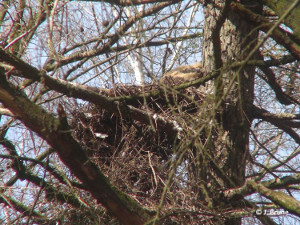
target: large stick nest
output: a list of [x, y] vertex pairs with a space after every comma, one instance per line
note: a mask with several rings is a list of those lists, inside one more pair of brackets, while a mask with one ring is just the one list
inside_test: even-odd
[[[163, 130], [158, 130], [156, 124], [148, 125], [142, 124], [133, 119], [126, 119], [121, 115], [109, 114], [104, 107], [88, 104], [79, 110], [73, 111], [73, 117], [72, 126], [75, 130], [75, 137], [82, 145], [86, 149], [87, 153], [109, 178], [114, 184], [127, 193], [130, 194], [145, 206], [154, 206], [159, 203], [163, 190], [168, 181], [168, 177], [175, 158], [176, 148], [180, 142], [187, 141], [185, 136], [175, 138], [170, 138], [167, 132]], [[146, 99], [141, 98], [135, 101], [131, 101], [131, 105], [145, 111], [152, 115], [155, 114], [174, 122], [179, 127], [184, 131], [193, 130], [196, 123], [195, 118], [202, 118], [198, 116], [205, 110], [201, 106], [207, 95], [204, 93], [202, 88], [191, 87], [179, 92], [167, 91], [156, 97], [150, 97]], [[169, 185], [169, 192], [166, 198], [166, 205], [187, 208], [194, 206], [189, 202], [198, 195], [193, 192], [193, 188], [187, 191], [183, 181], [185, 175], [184, 174], [173, 180]], [[114, 88], [110, 92], [109, 96], [133, 96], [141, 93], [141, 89], [146, 92], [156, 87], [151, 86], [143, 87], [127, 86]]]

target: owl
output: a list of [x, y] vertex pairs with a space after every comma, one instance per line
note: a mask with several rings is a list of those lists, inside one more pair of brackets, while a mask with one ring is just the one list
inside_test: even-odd
[[185, 82], [191, 81], [199, 78], [203, 75], [201, 63], [194, 63], [196, 64], [189, 65], [185, 65], [177, 67], [176, 68], [171, 70], [163, 75], [159, 82], [161, 84], [167, 84], [176, 85]]

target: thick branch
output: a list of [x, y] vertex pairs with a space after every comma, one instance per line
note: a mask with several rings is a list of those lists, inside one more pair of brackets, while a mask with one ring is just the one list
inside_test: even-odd
[[300, 122], [298, 121], [292, 121], [294, 120], [298, 120], [300, 119], [300, 115], [298, 114], [281, 114], [279, 115], [273, 114], [264, 109], [261, 109], [255, 106], [253, 106], [251, 112], [252, 110], [252, 114], [253, 118], [262, 119], [265, 121], [269, 122], [275, 126], [281, 129], [287, 133], [300, 145], [300, 136], [291, 128], [299, 128], [300, 126]]
[[223, 62], [221, 56], [221, 45], [220, 34], [221, 28], [223, 25], [230, 11], [230, 2], [233, 0], [226, 0], [222, 9], [216, 21], [212, 31], [212, 35], [213, 53], [215, 65], [215, 69], [214, 67], [215, 71], [223, 66]]
[[[46, 163], [39, 160], [26, 157], [19, 156], [9, 155], [0, 154], [0, 158], [6, 159], [19, 160], [23, 165], [23, 170], [25, 170], [21, 172], [24, 174], [29, 172], [27, 171], [30, 171], [30, 167], [32, 167], [32, 165], [27, 167], [23, 164], [23, 161], [30, 161], [34, 163], [32, 164], [38, 165], [36, 164], [40, 165], [45, 168], [48, 172], [50, 172], [52, 176], [59, 180], [61, 184], [69, 185], [67, 184], [69, 183], [73, 186], [81, 189], [85, 189], [85, 187], [81, 184], [77, 182], [71, 181], [66, 182], [65, 177], [52, 167]], [[17, 174], [17, 175], [13, 177], [9, 182], [10, 183], [6, 183], [6, 186], [11, 186], [12, 184], [12, 179], [15, 181], [16, 181], [21, 178], [23, 180], [27, 178], [25, 177], [19, 177], [21, 176]], [[5, 145], [7, 145], [1, 141], [0, 142], [0, 143], [6, 147]]]
[[[279, 121], [283, 123], [288, 126], [295, 128], [300, 128], [300, 119], [300, 114], [283, 113], [279, 114], [275, 114], [271, 113], [266, 110], [257, 108], [258, 107], [254, 106], [255, 114], [257, 117], [255, 118], [263, 119], [268, 121], [271, 122], [271, 121], [276, 122], [278, 123]], [[299, 121], [293, 121], [295, 120], [299, 120]]]
[[[7, 158], [12, 159], [14, 163], [12, 165], [13, 169], [17, 172], [17, 179], [26, 180], [31, 182], [42, 188], [45, 188], [46, 196], [49, 196], [51, 192], [55, 198], [57, 200], [71, 204], [76, 207], [84, 207], [85, 205], [76, 197], [63, 192], [58, 191], [57, 188], [52, 187], [50, 184], [41, 178], [33, 174], [30, 170], [23, 162], [25, 160], [29, 160], [33, 161], [37, 164], [39, 164], [46, 168], [55, 177], [62, 183], [66, 184], [64, 177], [57, 172], [53, 168], [38, 160], [30, 159], [26, 157], [20, 157], [17, 152], [13, 144], [8, 140], [4, 138], [0, 138], [0, 144], [4, 146], [10, 153], [10, 155], [4, 155], [0, 154], [0, 158]], [[7, 183], [6, 186], [7, 187], [12, 185]], [[76, 182], [75, 184], [78, 188], [79, 185]], [[2, 136], [0, 133], [0, 137]]]
[[283, 208], [288, 210], [290, 212], [298, 216], [300, 216], [300, 202], [295, 199], [292, 197], [280, 191], [274, 191], [265, 187], [263, 184], [257, 183], [253, 181], [248, 181], [247, 183], [254, 189], [259, 193], [269, 199], [273, 202], [277, 204]]
[[[35, 160], [26, 167], [28, 169], [34, 168], [33, 167], [38, 164], [38, 160], [40, 162], [47, 157], [52, 153], [55, 151], [51, 148], [48, 149], [40, 155], [34, 159]], [[10, 178], [11, 179], [7, 181], [5, 185], [8, 187], [9, 186], [11, 186], [17, 182], [19, 178], [18, 175], [14, 175], [14, 176]], [[0, 156], [3, 158], [4, 158], [4, 156]], [[22, 158], [21, 159], [22, 161]]]
[[279, 179], [274, 179], [267, 181], [262, 182], [263, 185], [268, 188], [273, 189], [280, 189], [285, 188], [289, 185], [293, 185], [300, 184], [300, 174], [298, 173], [292, 176], [286, 176]]
[[[295, 8], [287, 17], [284, 21], [284, 23], [288, 26], [293, 29], [293, 33], [296, 37], [299, 42], [300, 42], [300, 28], [299, 23], [300, 25], [300, 16], [299, 18], [300, 12], [300, 6], [298, 3], [298, 7]], [[275, 12], [279, 17], [283, 15], [286, 9], [288, 8], [291, 3], [292, 5], [292, 0], [264, 0], [263, 2]]]
[[[270, 86], [274, 91], [276, 95], [276, 97], [281, 104], [289, 105], [294, 103], [298, 103], [299, 105], [299, 102], [298, 102], [291, 97], [285, 93], [283, 91], [281, 87], [276, 80], [276, 78], [274, 72], [269, 67], [263, 66], [259, 66], [259, 67], [263, 72], [266, 76], [266, 79], [263, 78]], [[263, 56], [259, 56], [261, 57], [262, 60], [263, 58]]]
[[5, 108], [1, 107], [0, 107], [0, 115], [12, 116], [11, 117], [14, 115], [10, 112], [11, 111]]
[[163, 118], [159, 117], [154, 114], [137, 109], [131, 106], [129, 107], [126, 105], [98, 94], [93, 91], [88, 91], [85, 85], [79, 85], [68, 82], [51, 77], [46, 75], [45, 72], [42, 72], [14, 56], [8, 53], [0, 47], [0, 59], [4, 60], [15, 67], [17, 70], [21, 71], [22, 75], [26, 78], [43, 83], [43, 84], [51, 89], [68, 96], [77, 98], [88, 101], [95, 104], [100, 106], [105, 109], [111, 113], [114, 113], [123, 117], [131, 119], [136, 120], [146, 125], [157, 124], [157, 129], [163, 130], [168, 133], [170, 138], [174, 137], [178, 134], [178, 129], [170, 122]]
[[66, 203], [78, 208], [80, 208], [87, 207], [78, 196], [68, 194], [68, 193], [60, 191], [57, 187], [54, 187], [44, 180], [36, 175], [35, 175], [32, 173], [27, 171], [24, 175], [24, 178], [32, 183], [45, 189], [46, 194], [46, 198], [50, 201], [58, 201], [61, 203]]
[[[265, 186], [265, 187], [273, 190], [277, 189], [281, 189], [288, 188], [289, 185], [295, 185], [300, 184], [300, 174], [296, 174], [292, 176], [287, 176], [266, 181], [261, 182], [261, 184]], [[250, 186], [248, 181], [244, 185], [238, 188], [228, 190], [224, 192], [225, 197], [230, 200], [231, 199], [235, 198], [237, 196], [246, 196], [254, 193], [255, 191], [255, 189], [251, 188], [251, 184]]]
[[[11, 207], [18, 211], [22, 213], [26, 216], [33, 216], [37, 218], [37, 220], [45, 222], [47, 219], [47, 218], [43, 216], [43, 215], [36, 211], [32, 211], [32, 208], [25, 205], [17, 201], [11, 197], [9, 196], [7, 196], [0, 192], [0, 203], [1, 203], [9, 207]], [[36, 220], [35, 218], [34, 220]]]
[[[231, 9], [237, 12], [241, 18], [245, 18], [248, 22], [253, 24], [266, 33], [274, 26], [274, 24], [270, 22], [262, 16], [259, 15], [254, 13], [250, 10], [245, 8], [244, 6], [240, 4], [232, 3], [231, 5]], [[276, 42], [284, 46], [292, 54], [299, 60], [300, 60], [300, 47], [294, 40], [295, 38], [292, 39], [290, 36], [294, 36], [292, 34], [285, 31], [282, 28], [278, 27], [277, 28], [276, 27], [271, 35], [271, 36]]]
[[300, 202], [280, 191], [272, 191], [275, 189], [279, 189], [288, 188], [289, 185], [300, 184], [300, 175], [297, 174], [293, 176], [287, 176], [280, 179], [273, 179], [268, 181], [260, 182], [262, 183], [257, 183], [249, 179], [242, 187], [229, 190], [225, 191], [224, 194], [225, 198], [229, 201], [238, 197], [244, 197], [253, 193], [257, 192], [264, 196], [285, 209], [296, 215], [300, 215]]
[[0, 80], [0, 101], [16, 115], [26, 126], [48, 142], [57, 152], [64, 164], [67, 165], [79, 180], [84, 183], [94, 198], [98, 200], [102, 205], [112, 213], [124, 224], [132, 225], [135, 224], [143, 224], [146, 220], [150, 218], [150, 212], [144, 209], [134, 200], [111, 185], [109, 181], [94, 163], [90, 161], [81, 145], [75, 141], [71, 134], [70, 128], [60, 120], [57, 119], [37, 105], [33, 103], [25, 97], [24, 93], [17, 90], [6, 81], [3, 71], [1, 71]]

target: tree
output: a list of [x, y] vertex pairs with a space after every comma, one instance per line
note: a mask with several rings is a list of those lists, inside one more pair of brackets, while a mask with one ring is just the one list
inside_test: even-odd
[[[3, 223], [76, 224], [232, 224], [251, 223], [274, 224], [288, 220], [299, 221], [299, 132], [299, 64], [300, 52], [299, 15], [300, 8], [299, 1], [220, 1], [160, 1], [156, 0], [126, 1], [22, 1], [3, 1], [0, 12], [1, 34], [0, 61], [0, 112], [2, 116], [0, 133], [2, 186], [0, 198]], [[194, 69], [199, 76], [192, 81], [158, 82], [160, 76], [180, 65], [186, 65], [201, 61], [202, 67]], [[204, 12], [204, 26], [201, 20], [201, 8]], [[269, 217], [273, 213], [279, 217]]]

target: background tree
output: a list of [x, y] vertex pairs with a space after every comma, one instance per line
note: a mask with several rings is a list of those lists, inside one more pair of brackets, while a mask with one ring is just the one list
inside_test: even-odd
[[[299, 60], [300, 56], [299, 1], [197, 1], [53, 1], [21, 1], [2, 1], [0, 13], [1, 32], [0, 63], [1, 167], [1, 219], [3, 223], [78, 224], [239, 224], [299, 222], [299, 121]], [[161, 75], [180, 65], [190, 64], [201, 61], [198, 79], [190, 82], [158, 82]]]

